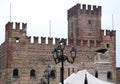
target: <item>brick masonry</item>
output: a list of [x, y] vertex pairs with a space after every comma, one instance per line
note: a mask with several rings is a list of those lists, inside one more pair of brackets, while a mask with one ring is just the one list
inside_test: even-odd
[[[71, 64], [66, 61], [64, 63], [64, 77], [67, 78], [71, 73], [79, 71], [77, 70], [87, 69], [91, 74], [95, 75], [96, 70], [98, 73], [98, 78], [99, 78], [105, 81], [112, 82], [116, 83], [116, 31], [112, 30], [106, 30], [106, 31], [101, 29], [101, 23], [102, 7], [100, 6], [97, 7], [95, 6], [88, 5], [88, 8], [86, 8], [87, 5], [76, 4], [76, 5], [69, 9], [68, 12], [68, 44], [66, 45], [65, 52], [67, 56], [71, 56], [69, 52], [72, 46], [76, 47], [77, 49], [77, 55], [74, 64]], [[14, 23], [12, 22], [8, 22], [5, 27], [6, 27], [5, 36], [5, 41], [1, 44], [0, 49], [0, 84], [39, 84], [40, 81], [43, 76], [44, 72], [44, 71], [49, 64], [51, 68], [55, 69], [57, 73], [55, 79], [50, 79], [50, 83], [53, 84], [59, 84], [60, 80], [60, 69], [61, 65], [60, 63], [56, 65], [53, 60], [52, 51], [53, 51], [55, 47], [57, 47], [60, 40], [60, 38], [50, 38], [43, 37], [39, 38], [34, 36], [33, 39], [33, 43], [31, 43], [31, 36], [27, 36], [27, 23], [22, 23], [22, 27], [20, 27], [20, 23], [15, 22], [15, 28], [13, 28]], [[105, 48], [109, 50], [107, 52], [103, 54], [97, 53], [95, 51], [100, 49], [104, 49]], [[14, 69], [18, 69], [18, 77], [13, 77], [13, 73]], [[35, 76], [34, 78], [30, 76], [30, 72], [31, 70], [35, 70]], [[108, 79], [107, 74], [109, 71], [111, 74], [111, 79]], [[41, 40], [41, 42], [38, 41]]]

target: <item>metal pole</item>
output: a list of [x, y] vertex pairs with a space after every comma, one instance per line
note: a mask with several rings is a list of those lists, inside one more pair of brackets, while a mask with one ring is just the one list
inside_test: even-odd
[[62, 52], [61, 63], [61, 80], [62, 84], [64, 84], [64, 57], [63, 50], [62, 48]]

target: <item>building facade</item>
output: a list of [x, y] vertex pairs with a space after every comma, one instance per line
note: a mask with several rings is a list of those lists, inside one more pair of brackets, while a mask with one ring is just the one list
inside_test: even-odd
[[[76, 47], [77, 51], [77, 55], [74, 63], [72, 64], [71, 64], [66, 61], [64, 63], [64, 78], [66, 78], [71, 74], [78, 71], [79, 70], [85, 69], [92, 74], [98, 78], [105, 81], [112, 82], [116, 83], [116, 31], [112, 30], [106, 30], [106, 31], [101, 29], [101, 23], [102, 7], [100, 6], [96, 6], [86, 5], [77, 4], [71, 8], [67, 11], [68, 21], [68, 39], [65, 40], [69, 42], [66, 45], [65, 52], [68, 57], [70, 54], [69, 52], [72, 46]], [[23, 22], [21, 27], [19, 23], [15, 22], [15, 28], [12, 27], [14, 27], [14, 23], [12, 22], [8, 22], [5, 26], [6, 30], [5, 31], [5, 41], [1, 44], [0, 49], [0, 84], [48, 84], [48, 80], [49, 78], [49, 83], [53, 84], [57, 84], [60, 82], [61, 76], [60, 71], [61, 65], [60, 63], [56, 65], [53, 58], [52, 52], [54, 48], [58, 46], [60, 39], [61, 38], [51, 38], [41, 37], [41, 42], [39, 42], [39, 37], [34, 36], [33, 39], [33, 44], [31, 41], [31, 36], [27, 36], [27, 24]], [[46, 78], [45, 74], [45, 71], [48, 66], [49, 65], [51, 69], [54, 73], [52, 74], [53, 78], [48, 75]], [[55, 41], [55, 43], [52, 42]]]

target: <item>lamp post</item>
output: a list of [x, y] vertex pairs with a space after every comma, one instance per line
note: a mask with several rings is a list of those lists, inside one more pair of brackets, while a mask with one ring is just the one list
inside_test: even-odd
[[65, 39], [61, 39], [58, 46], [52, 51], [54, 52], [52, 52], [55, 63], [57, 64], [61, 62], [61, 80], [62, 84], [64, 84], [64, 63], [66, 60], [70, 63], [74, 63], [74, 61], [76, 57], [76, 52], [77, 52], [75, 48], [73, 47], [71, 48], [70, 53], [71, 55], [70, 56], [66, 56], [64, 53], [65, 48], [66, 44], [66, 40]]

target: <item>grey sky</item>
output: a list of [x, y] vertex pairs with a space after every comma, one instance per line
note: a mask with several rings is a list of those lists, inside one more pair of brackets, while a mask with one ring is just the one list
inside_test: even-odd
[[118, 51], [119, 53], [120, 47], [119, 43], [120, 41], [120, 25], [119, 27], [120, 23], [120, 1], [118, 0], [0, 0], [0, 35], [1, 37], [0, 42], [1, 44], [4, 40], [5, 25], [9, 20], [10, 22], [10, 2], [11, 4], [11, 21], [14, 22], [21, 22], [27, 23], [27, 35], [30, 36], [37, 36], [42, 37], [40, 36], [48, 37], [50, 36], [49, 31], [49, 21], [51, 21], [51, 37], [61, 37], [67, 38], [67, 10], [79, 2], [79, 3], [83, 4], [98, 5], [102, 6], [102, 29], [108, 29], [112, 30], [113, 29], [112, 20], [112, 13], [113, 15], [114, 30], [116, 30], [117, 34], [116, 44], [117, 48], [117, 66], [119, 66], [120, 68], [120, 57]]

